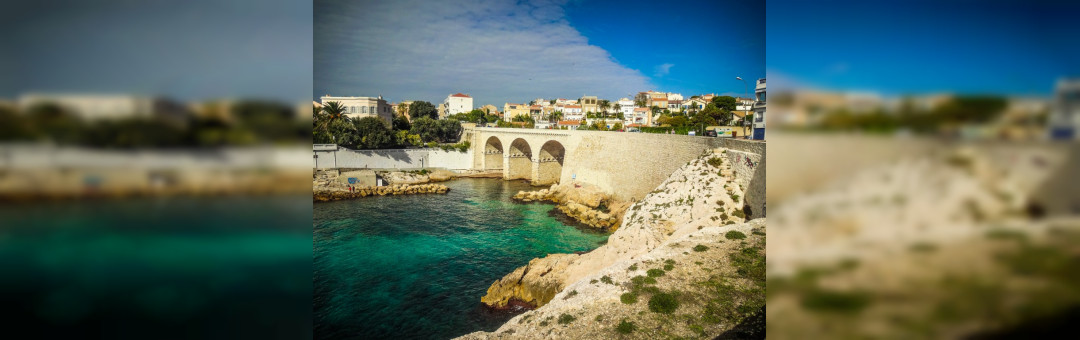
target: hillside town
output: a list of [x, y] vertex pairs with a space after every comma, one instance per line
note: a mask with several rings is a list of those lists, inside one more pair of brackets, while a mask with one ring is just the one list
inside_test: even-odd
[[336, 96], [326, 95], [313, 103], [315, 112], [326, 111], [324, 107], [332, 103], [340, 107], [344, 116], [354, 119], [375, 117], [395, 126], [395, 119], [405, 120], [402, 124], [409, 124], [419, 117], [428, 117], [437, 120], [453, 120], [481, 127], [615, 131], [683, 134], [763, 140], [765, 135], [766, 79], [756, 80], [753, 98], [725, 96], [712, 93], [687, 96], [679, 93], [648, 90], [628, 97], [603, 99], [593, 95], [584, 95], [575, 99], [539, 97], [525, 102], [505, 102], [500, 106], [493, 104], [478, 105], [470, 94], [460, 92], [447, 95], [441, 103], [435, 104], [426, 101], [410, 100], [392, 102], [380, 96]]
[[775, 94], [774, 109], [771, 115], [774, 128], [783, 130], [852, 131], [876, 133], [919, 134], [961, 139], [990, 139], [1020, 141], [1027, 140], [1076, 140], [1080, 129], [1080, 78], [1059, 78], [1055, 84], [1053, 94], [1036, 96], [1019, 96], [958, 94], [945, 92], [897, 96], [891, 96], [873, 92], [846, 92], [805, 89], [779, 91]]

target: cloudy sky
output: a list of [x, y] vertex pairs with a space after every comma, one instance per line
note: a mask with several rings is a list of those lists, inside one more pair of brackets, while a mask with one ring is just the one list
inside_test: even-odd
[[229, 97], [259, 98], [295, 102], [308, 100], [312, 86], [312, 4], [305, 0], [109, 0], [81, 1], [46, 0], [0, 0], [0, 97], [11, 98], [27, 92], [64, 93], [128, 93], [165, 96], [183, 100], [196, 100]]
[[744, 84], [734, 79], [737, 75], [750, 80], [764, 77], [764, 4], [745, 1], [708, 1], [679, 3], [579, 1], [552, 0], [542, 1], [474, 0], [448, 2], [412, 0], [392, 1], [316, 0], [314, 11], [314, 100], [324, 95], [351, 96], [382, 96], [390, 101], [423, 100], [439, 103], [450, 93], [465, 92], [475, 98], [474, 105], [526, 102], [536, 98], [577, 98], [586, 94], [614, 100], [640, 91], [653, 90], [679, 92], [688, 95], [702, 93], [743, 94]]

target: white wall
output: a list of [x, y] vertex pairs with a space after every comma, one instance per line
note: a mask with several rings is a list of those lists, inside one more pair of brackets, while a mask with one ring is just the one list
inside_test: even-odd
[[341, 148], [335, 152], [315, 152], [318, 156], [315, 160], [315, 168], [343, 168], [396, 169], [409, 170], [425, 168], [442, 168], [454, 170], [472, 169], [472, 149], [466, 152], [450, 151], [444, 151], [440, 149], [395, 149], [373, 150], [354, 150]]

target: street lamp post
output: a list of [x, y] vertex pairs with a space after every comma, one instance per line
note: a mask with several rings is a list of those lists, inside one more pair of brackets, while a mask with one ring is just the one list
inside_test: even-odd
[[[748, 94], [748, 84], [745, 80], [740, 77], [737, 76], [736, 79], [741, 81], [744, 82], [744, 94], [745, 98], [749, 99]], [[747, 123], [745, 119], [746, 115], [744, 114], [743, 118], [744, 124], [742, 124], [744, 128], [744, 140], [746, 137], [746, 128], [748, 124]]]

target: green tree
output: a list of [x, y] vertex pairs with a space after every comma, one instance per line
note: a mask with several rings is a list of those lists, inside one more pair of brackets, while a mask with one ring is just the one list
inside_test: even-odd
[[400, 103], [396, 106], [395, 110], [397, 115], [401, 116], [405, 116], [407, 119], [409, 116], [409, 106], [404, 103]]
[[394, 142], [394, 137], [390, 129], [388, 129], [385, 123], [382, 119], [374, 117], [365, 117], [358, 119], [354, 119], [353, 122], [358, 138], [354, 143], [358, 148], [367, 149], [377, 149], [391, 146]]
[[646, 93], [639, 93], [634, 97], [635, 105], [638, 107], [647, 107], [648, 97]]
[[563, 112], [561, 111], [553, 111], [550, 116], [550, 122], [552, 122], [556, 123], [560, 121], [563, 116]]
[[711, 103], [721, 110], [732, 111], [736, 109], [737, 102], [735, 98], [731, 96], [718, 96], [712, 98]]
[[451, 119], [446, 120], [439, 120], [435, 122], [438, 128], [439, 141], [445, 143], [450, 143], [457, 142], [463, 129], [459, 121]]
[[613, 124], [612, 130], [623, 130], [623, 124], [620, 122]]
[[33, 134], [29, 123], [25, 118], [14, 111], [5, 107], [0, 107], [0, 141], [5, 141], [28, 140], [32, 138]]
[[398, 131], [407, 131], [411, 129], [411, 124], [407, 118], [403, 115], [396, 115], [393, 120], [392, 125], [393, 130]]
[[611, 107], [611, 104], [609, 100], [600, 100], [598, 105], [604, 117], [607, 117], [607, 109]]
[[429, 117], [422, 117], [413, 119], [410, 131], [410, 134], [418, 135], [423, 143], [438, 141], [440, 136], [440, 130], [436, 120]]
[[32, 127], [35, 135], [45, 137], [57, 143], [64, 144], [73, 144], [77, 143], [82, 139], [84, 131], [86, 127], [80, 118], [56, 104], [52, 103], [40, 103], [31, 106], [27, 111], [27, 119]]
[[425, 101], [414, 101], [409, 107], [409, 115], [413, 121], [419, 118], [423, 118], [438, 119], [438, 109], [432, 103]]

